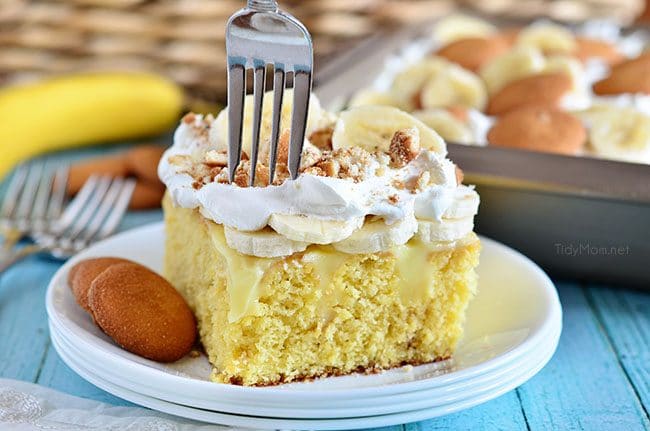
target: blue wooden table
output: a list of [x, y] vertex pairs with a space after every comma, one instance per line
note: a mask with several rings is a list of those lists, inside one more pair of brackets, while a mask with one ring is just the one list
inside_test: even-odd
[[[521, 387], [485, 404], [454, 414], [423, 422], [387, 428], [392, 431], [441, 430], [627, 430], [650, 430], [650, 293], [598, 285], [588, 285], [556, 281], [564, 313], [564, 327], [558, 350], [548, 365], [536, 376]], [[41, 258], [29, 258], [0, 276], [0, 376], [34, 382], [74, 395], [120, 405], [130, 404], [95, 387], [78, 376], [62, 362], [50, 342], [44, 300], [47, 284], [61, 263]], [[162, 219], [160, 211], [130, 213], [120, 227], [124, 229]], [[74, 157], [96, 151], [74, 152]]]

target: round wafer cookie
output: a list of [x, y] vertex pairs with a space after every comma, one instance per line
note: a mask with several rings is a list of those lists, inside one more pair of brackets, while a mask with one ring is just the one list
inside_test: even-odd
[[499, 37], [471, 37], [453, 41], [439, 49], [436, 55], [444, 58], [474, 72], [478, 72], [483, 65], [508, 50], [509, 46], [505, 40]]
[[92, 314], [88, 302], [88, 292], [93, 281], [98, 275], [110, 266], [119, 263], [126, 263], [131, 262], [125, 259], [114, 257], [102, 257], [100, 258], [86, 259], [74, 265], [70, 270], [68, 274], [68, 283], [78, 304], [87, 311]]
[[609, 95], [627, 93], [639, 93], [650, 94], [650, 54], [643, 54], [636, 58], [619, 63], [613, 67], [609, 76], [597, 82], [593, 86], [593, 90], [595, 94], [602, 95]]
[[509, 112], [500, 117], [488, 133], [487, 138], [490, 145], [527, 150], [555, 153], [569, 155], [576, 155], [583, 147], [586, 140], [586, 131], [580, 120], [569, 113], [545, 106], [527, 106]]
[[186, 302], [170, 283], [156, 273], [141, 265], [134, 263], [119, 263], [109, 267], [95, 278], [91, 285], [88, 297], [90, 307], [96, 322], [104, 332], [123, 348], [142, 357], [161, 362], [172, 362], [181, 358], [191, 351], [197, 337], [196, 322], [192, 312]]
[[529, 76], [510, 82], [490, 97], [486, 110], [487, 115], [500, 115], [518, 107], [529, 105], [546, 105], [555, 107], [559, 106], [563, 96], [570, 92], [572, 88], [572, 79], [568, 74], [560, 72], [554, 72]]
[[576, 48], [574, 54], [580, 61], [585, 62], [590, 59], [595, 58], [601, 59], [606, 63], [612, 65], [618, 63], [624, 59], [622, 53], [618, 51], [617, 47], [613, 44], [603, 40], [583, 37], [576, 37]]

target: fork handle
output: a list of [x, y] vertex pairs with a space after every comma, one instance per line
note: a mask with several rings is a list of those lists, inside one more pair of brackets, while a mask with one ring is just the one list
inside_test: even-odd
[[257, 11], [264, 11], [266, 12], [271, 11], [275, 11], [279, 8], [276, 0], [247, 0], [247, 8]]

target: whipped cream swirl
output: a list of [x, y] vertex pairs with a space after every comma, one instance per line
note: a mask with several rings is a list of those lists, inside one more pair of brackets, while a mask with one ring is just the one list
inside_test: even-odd
[[[354, 217], [373, 215], [383, 217], [388, 225], [414, 215], [419, 219], [436, 220], [440, 221], [457, 194], [457, 184], [454, 165], [442, 156], [428, 150], [422, 150], [415, 159], [401, 169], [386, 169], [380, 174], [380, 163], [375, 161], [366, 168], [375, 174], [360, 182], [344, 179], [326, 177], [303, 173], [295, 180], [289, 180], [280, 185], [261, 187], [241, 187], [231, 184], [212, 182], [198, 189], [193, 186], [194, 178], [169, 161], [175, 155], [191, 156], [198, 161], [212, 147], [204, 130], [205, 126], [202, 117], [197, 115], [193, 124], [182, 123], [175, 133], [173, 146], [165, 153], [159, 166], [159, 176], [166, 185], [175, 204], [187, 208], [199, 208], [203, 215], [217, 223], [243, 231], [256, 231], [264, 228], [272, 214], [305, 215], [316, 219], [344, 221]], [[410, 190], [402, 186], [416, 181], [425, 171], [430, 179], [428, 186], [421, 190]]]

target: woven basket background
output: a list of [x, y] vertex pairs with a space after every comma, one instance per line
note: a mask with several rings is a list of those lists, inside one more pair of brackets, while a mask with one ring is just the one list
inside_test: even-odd
[[[116, 70], [146, 70], [161, 73], [175, 80], [186, 88], [189, 102], [223, 100], [225, 93], [225, 68], [224, 25], [229, 16], [244, 5], [244, 1], [226, 0], [0, 0], [0, 85], [36, 80], [45, 76], [77, 71]], [[609, 17], [628, 23], [640, 12], [642, 0], [468, 0], [456, 2], [449, 0], [282, 0], [280, 4], [306, 24], [313, 36], [317, 71], [318, 65], [376, 31], [388, 31], [401, 25], [434, 19], [448, 13], [457, 7], [514, 18], [531, 18], [543, 15], [559, 20], [575, 21], [593, 17]]]

